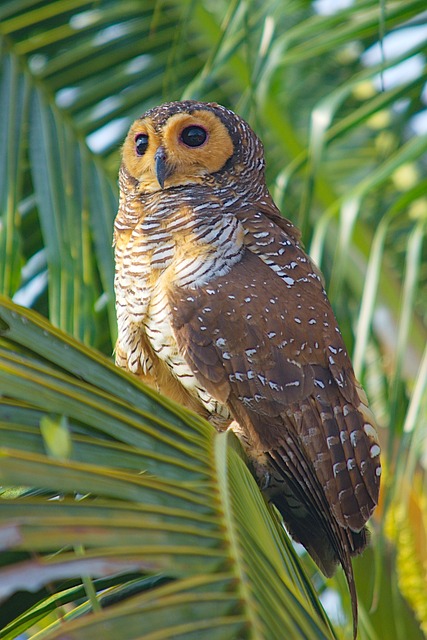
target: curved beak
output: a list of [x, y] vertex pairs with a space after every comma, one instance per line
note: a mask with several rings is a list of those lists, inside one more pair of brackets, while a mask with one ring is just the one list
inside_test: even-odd
[[156, 177], [161, 188], [163, 189], [165, 180], [169, 174], [167, 163], [167, 156], [165, 148], [161, 145], [156, 151], [154, 156], [155, 162], [155, 171]]

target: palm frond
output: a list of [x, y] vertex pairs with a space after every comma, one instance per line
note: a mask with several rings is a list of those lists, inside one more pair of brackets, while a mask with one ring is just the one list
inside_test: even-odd
[[[400, 492], [425, 470], [425, 431], [427, 312], [425, 289], [427, 283], [425, 229], [427, 205], [425, 196], [426, 136], [418, 128], [425, 114], [425, 0], [360, 0], [344, 10], [321, 12], [321, 4], [308, 1], [208, 1], [102, 0], [95, 4], [86, 0], [4, 0], [0, 8], [0, 291], [50, 318], [68, 337], [33, 315], [2, 305], [8, 333], [1, 343], [0, 445], [17, 456], [7, 466], [7, 483], [40, 487], [45, 474], [49, 496], [69, 492], [75, 480], [85, 492], [98, 488], [100, 500], [125, 501], [150, 489], [128, 479], [143, 468], [172, 484], [188, 479], [184, 503], [200, 482], [207, 482], [206, 465], [214, 478], [214, 436], [199, 419], [141, 388], [90, 347], [110, 355], [116, 336], [113, 291], [112, 224], [117, 206], [116, 179], [121, 141], [130, 122], [147, 108], [166, 100], [185, 97], [219, 101], [245, 116], [265, 143], [268, 180], [284, 213], [302, 228], [304, 241], [325, 274], [328, 291], [358, 374], [362, 378], [380, 425], [388, 472], [377, 523], [409, 496]], [[419, 630], [396, 585], [392, 594], [389, 583], [398, 566], [379, 525], [374, 540], [380, 570], [372, 588], [364, 584], [374, 562], [368, 554], [355, 562], [362, 602], [361, 637], [418, 637]], [[43, 524], [45, 497], [35, 496], [6, 504], [14, 518], [39, 507]], [[290, 571], [287, 542], [262, 506], [261, 517]], [[80, 588], [75, 582], [57, 594], [39, 596], [43, 615]], [[240, 637], [242, 609], [227, 609], [230, 637]], [[249, 491], [251, 509], [260, 497], [243, 470], [238, 491]], [[158, 586], [165, 607], [172, 607], [180, 586]], [[107, 587], [117, 599], [132, 584], [124, 579]], [[346, 607], [346, 587], [339, 577], [326, 586], [339, 592]], [[241, 462], [234, 448], [227, 456], [227, 473]], [[188, 602], [207, 587], [190, 582]], [[409, 62], [411, 70], [395, 81], [391, 74]], [[83, 518], [89, 503], [67, 500], [67, 510], [81, 505]], [[388, 54], [388, 41], [398, 38], [400, 49]], [[116, 481], [127, 497], [110, 496]], [[118, 474], [110, 477], [92, 466], [115, 469]], [[152, 597], [149, 591], [140, 596], [149, 610]], [[310, 601], [309, 587], [298, 579], [294, 578]], [[57, 502], [58, 523], [68, 517]], [[87, 597], [76, 616], [93, 606]], [[391, 597], [396, 608], [393, 624], [389, 613]], [[275, 582], [268, 593], [279, 602]], [[14, 637], [22, 622], [17, 622], [7, 637]], [[260, 558], [272, 562], [263, 546]], [[194, 578], [174, 575], [176, 583]], [[7, 562], [19, 559], [10, 549]], [[165, 488], [167, 500], [179, 499]], [[37, 605], [28, 617], [37, 621]], [[408, 519], [413, 536], [416, 519]], [[315, 575], [321, 591], [326, 585]], [[27, 532], [26, 549], [33, 537]], [[373, 599], [377, 608], [368, 614]]]
[[[292, 637], [325, 638], [334, 637], [311, 587], [277, 521], [270, 514], [242, 457], [236, 439], [229, 433], [220, 434], [201, 419], [148, 390], [133, 377], [114, 368], [109, 361], [53, 328], [48, 322], [2, 298], [0, 311], [3, 347], [0, 360], [0, 385], [10, 399], [0, 400], [1, 465], [0, 478], [3, 486], [36, 488], [57, 499], [34, 496], [4, 499], [0, 515], [4, 548], [29, 551], [36, 556], [0, 569], [3, 599], [18, 589], [37, 589], [50, 582], [85, 575], [98, 577], [119, 572], [164, 573], [175, 582], [88, 617], [79, 617], [88, 610], [86, 606], [73, 612], [74, 621], [49, 625], [46, 637], [56, 637], [56, 630], [80, 639], [108, 624], [112, 638], [117, 633], [125, 612], [127, 623], [119, 637], [134, 637], [134, 626], [143, 614], [145, 633], [167, 632], [171, 625], [175, 636], [198, 633], [200, 637], [234, 637], [247, 634], [275, 638], [282, 629]], [[53, 417], [66, 414], [69, 446], [53, 450], [38, 426], [47, 413]], [[36, 612], [19, 617], [6, 628], [4, 638], [12, 638], [17, 628], [34, 624]]]

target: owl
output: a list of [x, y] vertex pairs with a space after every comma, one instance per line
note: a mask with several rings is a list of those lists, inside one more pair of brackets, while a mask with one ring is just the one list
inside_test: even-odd
[[265, 163], [262, 143], [243, 119], [217, 103], [169, 102], [146, 112], [132, 125], [124, 143], [119, 177], [120, 201], [114, 232], [116, 269], [115, 284], [118, 331], [116, 363], [171, 398], [202, 415], [219, 430], [233, 428], [246, 451], [251, 469], [268, 499], [277, 507], [292, 537], [302, 543], [325, 575], [330, 576], [339, 562], [344, 570], [352, 597], [355, 634], [357, 626], [357, 604], [351, 557], [361, 552], [367, 544], [366, 524], [378, 501], [381, 470], [375, 422], [365, 394], [356, 379], [319, 272], [302, 247], [297, 228], [280, 214], [267, 188], [264, 176]]

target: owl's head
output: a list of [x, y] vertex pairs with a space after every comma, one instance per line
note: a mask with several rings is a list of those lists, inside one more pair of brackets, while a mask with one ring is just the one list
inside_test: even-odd
[[194, 101], [166, 103], [158, 107], [151, 109], [133, 123], [124, 143], [122, 155], [122, 165], [130, 177], [138, 182], [138, 191], [148, 193], [179, 186], [215, 182], [222, 183], [226, 172], [228, 181], [231, 175], [240, 179], [254, 175], [259, 182], [264, 166], [263, 148], [260, 141], [245, 121], [231, 111], [215, 103], [205, 103]]

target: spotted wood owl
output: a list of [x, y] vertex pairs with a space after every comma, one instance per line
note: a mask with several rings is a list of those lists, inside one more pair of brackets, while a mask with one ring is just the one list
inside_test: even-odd
[[115, 289], [118, 324], [116, 362], [168, 396], [206, 417], [219, 431], [231, 427], [242, 441], [255, 476], [267, 496], [278, 508], [291, 535], [305, 547], [327, 577], [333, 573], [336, 563], [342, 563], [350, 589], [356, 629], [357, 605], [351, 558], [366, 546], [365, 524], [377, 504], [381, 470], [375, 423], [365, 395], [355, 376], [318, 270], [302, 248], [298, 230], [279, 213], [265, 184], [263, 145], [244, 120], [219, 104], [186, 101], [168, 103], [148, 111], [132, 125], [124, 144], [120, 176], [120, 202], [114, 233], [116, 265]]

